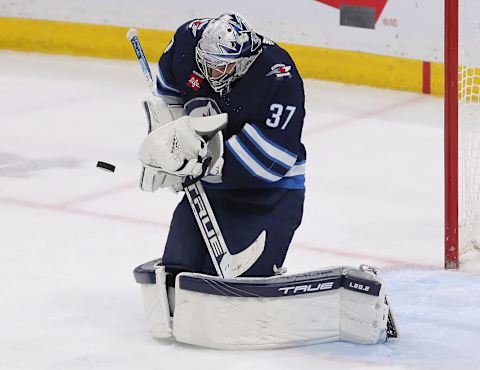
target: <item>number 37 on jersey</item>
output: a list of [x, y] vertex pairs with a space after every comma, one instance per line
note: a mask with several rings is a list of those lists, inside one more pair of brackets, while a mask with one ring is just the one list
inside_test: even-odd
[[288, 105], [287, 106], [277, 103], [273, 103], [270, 107], [270, 114], [266, 120], [266, 125], [270, 127], [275, 128], [280, 127], [281, 131], [285, 129], [295, 113], [296, 107]]

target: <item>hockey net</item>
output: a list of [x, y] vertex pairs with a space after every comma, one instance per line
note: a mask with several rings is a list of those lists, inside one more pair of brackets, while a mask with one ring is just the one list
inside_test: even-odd
[[[445, 114], [453, 121], [457, 116], [457, 122], [450, 123], [450, 135], [456, 128], [458, 137], [449, 139], [457, 141], [457, 147], [449, 150], [451, 156], [457, 155], [456, 159], [450, 158], [450, 162], [458, 167], [452, 172], [458, 185], [457, 195], [453, 194], [458, 200], [446, 206], [456, 208], [458, 228], [458, 235], [454, 237], [447, 235], [446, 242], [445, 264], [447, 268], [457, 268], [471, 258], [476, 258], [476, 254], [480, 254], [480, 0], [446, 0], [446, 12], [453, 12], [451, 6], [458, 5], [458, 17], [454, 18], [457, 14], [446, 14], [450, 29], [446, 28], [446, 37], [448, 32], [458, 32], [457, 36], [450, 37], [450, 45], [446, 45], [446, 84], [445, 99], [450, 94], [451, 100], [450, 105], [445, 108], [451, 110]], [[455, 232], [454, 228], [446, 223], [447, 232]], [[456, 75], [455, 70], [458, 74], [457, 84], [452, 83]], [[452, 173], [446, 169], [446, 173], [452, 181]], [[453, 56], [447, 54], [456, 52], [458, 60]], [[453, 102], [455, 94], [458, 102]], [[448, 67], [451, 71], [450, 76], [447, 71]], [[452, 247], [452, 242], [458, 244]], [[453, 45], [457, 39], [457, 46]]]

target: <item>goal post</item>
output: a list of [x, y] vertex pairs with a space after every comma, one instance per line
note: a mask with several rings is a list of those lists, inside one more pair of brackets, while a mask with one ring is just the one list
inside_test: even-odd
[[480, 254], [480, 93], [480, 0], [445, 0], [445, 25], [444, 44], [445, 78], [444, 113], [445, 129], [444, 133], [445, 145], [445, 269], [456, 269], [474, 254]]
[[445, 0], [444, 41], [444, 61], [445, 65], [444, 74], [444, 134], [445, 148], [444, 152], [445, 200], [445, 268], [450, 269], [455, 269], [459, 267], [458, 234], [458, 132], [458, 10], [459, 0]]

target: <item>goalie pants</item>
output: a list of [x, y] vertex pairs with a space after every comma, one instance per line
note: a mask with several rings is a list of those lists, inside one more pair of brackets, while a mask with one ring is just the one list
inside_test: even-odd
[[[241, 276], [273, 276], [273, 266], [282, 266], [295, 231], [301, 223], [305, 190], [281, 189], [215, 189], [204, 187], [229, 250], [233, 254], [240, 252], [254, 241], [262, 230], [266, 230], [267, 234], [264, 252], [250, 269]], [[162, 260], [167, 269], [171, 271], [183, 271], [198, 272], [217, 275], [192, 212], [188, 200], [185, 195], [174, 212]]]

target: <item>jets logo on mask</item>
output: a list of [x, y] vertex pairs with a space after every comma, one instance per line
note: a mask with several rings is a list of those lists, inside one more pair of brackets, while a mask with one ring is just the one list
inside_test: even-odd
[[269, 76], [274, 75], [280, 78], [287, 77], [291, 78], [291, 74], [290, 72], [291, 68], [292, 67], [284, 64], [276, 64], [271, 67], [271, 71], [266, 74], [266, 76]]
[[211, 19], [209, 18], [206, 18], [202, 19], [197, 19], [191, 22], [188, 27], [190, 28], [192, 33], [194, 37], [197, 37], [197, 32], [203, 28]]

